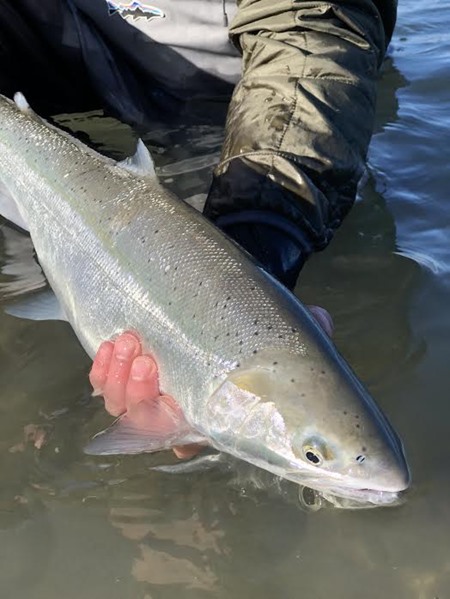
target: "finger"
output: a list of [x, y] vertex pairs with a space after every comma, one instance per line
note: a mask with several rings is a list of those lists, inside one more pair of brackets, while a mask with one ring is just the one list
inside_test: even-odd
[[129, 409], [135, 405], [145, 400], [151, 400], [157, 398], [160, 394], [158, 384], [158, 373], [156, 364], [153, 358], [147, 355], [135, 357], [131, 366], [130, 375], [126, 386], [125, 395], [125, 399], [126, 409]]
[[204, 446], [197, 444], [173, 447], [173, 451], [178, 459], [190, 459], [196, 455], [202, 450]]
[[334, 324], [331, 316], [328, 311], [321, 307], [317, 306], [310, 305], [308, 308], [315, 319], [318, 323], [329, 336], [332, 337], [334, 330]]
[[126, 409], [125, 396], [126, 388], [133, 360], [141, 353], [141, 348], [140, 343], [134, 334], [127, 332], [118, 337], [114, 344], [114, 348], [106, 381], [104, 385], [103, 392], [105, 400], [105, 408], [112, 416], [117, 416], [123, 413]]
[[94, 391], [93, 390], [93, 395], [101, 395], [106, 381], [113, 353], [114, 345], [112, 342], [108, 341], [101, 344], [95, 356], [89, 375], [89, 379]]

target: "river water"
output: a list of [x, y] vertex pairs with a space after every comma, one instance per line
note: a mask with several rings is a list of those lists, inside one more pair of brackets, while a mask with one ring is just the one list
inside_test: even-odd
[[[297, 291], [303, 300], [325, 306], [335, 318], [337, 345], [389, 415], [405, 443], [415, 482], [404, 506], [355, 512], [329, 509], [307, 514], [299, 508], [294, 485], [282, 485], [249, 469], [217, 470], [176, 475], [153, 471], [152, 466], [174, 462], [172, 455], [102, 458], [84, 456], [82, 449], [88, 437], [109, 422], [98, 400], [91, 399], [87, 376], [89, 362], [69, 327], [64, 323], [20, 321], [0, 312], [0, 592], [10, 599], [143, 599], [202, 598], [315, 599], [444, 599], [450, 596], [450, 468], [450, 359], [450, 208], [447, 179], [450, 138], [450, 32], [450, 1], [401, 2], [398, 25], [380, 81], [377, 125], [369, 153], [369, 178], [353, 211], [329, 248], [311, 259], [302, 274]], [[177, 143], [164, 151], [164, 143], [174, 138], [169, 131], [147, 141], [153, 145], [162, 181], [184, 197], [202, 203], [208, 175], [220, 149], [221, 130], [196, 128], [176, 133]], [[0, 230], [0, 303], [44, 285], [27, 238], [3, 223]], [[96, 114], [60, 117], [76, 131], [85, 130], [109, 154], [125, 154], [134, 146], [130, 130]]]

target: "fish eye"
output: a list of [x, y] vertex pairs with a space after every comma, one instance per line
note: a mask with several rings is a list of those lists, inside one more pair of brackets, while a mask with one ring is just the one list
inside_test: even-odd
[[293, 437], [292, 448], [294, 453], [297, 457], [302, 458], [314, 466], [319, 467], [326, 461], [333, 459], [333, 453], [328, 445], [321, 437], [311, 436], [305, 439], [300, 430], [299, 433]]
[[323, 462], [323, 458], [317, 448], [310, 445], [306, 445], [303, 449], [304, 455], [305, 457], [308, 461], [316, 466], [320, 466]]

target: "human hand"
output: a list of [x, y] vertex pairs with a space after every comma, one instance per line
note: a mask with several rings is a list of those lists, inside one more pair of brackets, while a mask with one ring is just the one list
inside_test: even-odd
[[[160, 394], [158, 379], [158, 374], [156, 362], [150, 355], [144, 354], [139, 339], [134, 333], [125, 332], [114, 341], [106, 341], [101, 344], [94, 359], [89, 378], [95, 395], [102, 395], [105, 402], [105, 408], [112, 416], [119, 416], [125, 413], [137, 428], [146, 428], [146, 423], [151, 418], [153, 428], [163, 431], [168, 430], [173, 424], [173, 414], [179, 412], [179, 419], [183, 418], [181, 410], [171, 396]], [[196, 444], [173, 448], [175, 455], [180, 458], [185, 459], [192, 457], [201, 450], [201, 446]]]

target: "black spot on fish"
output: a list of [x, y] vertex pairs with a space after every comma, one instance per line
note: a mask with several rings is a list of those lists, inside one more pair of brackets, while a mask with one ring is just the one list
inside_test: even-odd
[[255, 319], [254, 321], [254, 325], [257, 325], [258, 323], [258, 319]]
[[282, 334], [278, 335], [279, 340], [280, 339], [284, 339], [284, 335], [280, 335]]
[[295, 383], [295, 379], [292, 378], [291, 381], [291, 383]]
[[278, 363], [279, 362], [275, 361], [273, 363], [274, 366], [278, 365]]
[[321, 370], [321, 374], [325, 375], [323, 374], [325, 374], [325, 370]]
[[239, 342], [239, 345], [243, 346], [241, 345], [243, 345], [243, 341], [241, 339]]
[[199, 284], [199, 286], [202, 286], [202, 281], [200, 281]]
[[357, 419], [359, 419], [359, 415], [356, 414], [355, 417]]
[[358, 428], [360, 428], [360, 424], [356, 424], [356, 428], [360, 429]]
[[298, 330], [293, 327], [291, 329], [291, 331], [294, 333], [298, 332], [296, 331]]
[[272, 328], [272, 325], [268, 325], [267, 328], [267, 330], [272, 330], [273, 326]]
[[253, 354], [257, 354], [258, 352], [259, 351], [255, 349], [254, 351], [253, 349]]
[[364, 446], [362, 446], [361, 450], [364, 452], [368, 449]]
[[231, 296], [227, 296], [226, 301], [230, 301], [231, 300]]
[[157, 228], [154, 232], [154, 234], [158, 234], [159, 232], [159, 231]]
[[254, 336], [258, 336], [259, 334], [258, 330], [257, 332], [256, 330], [254, 333]]

